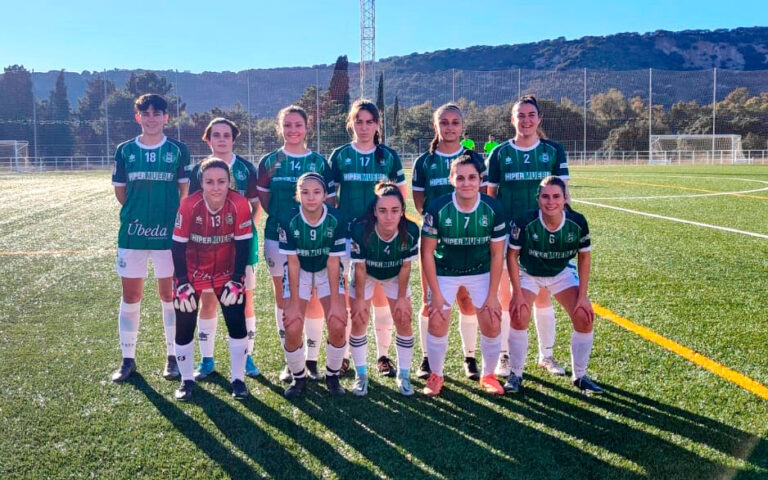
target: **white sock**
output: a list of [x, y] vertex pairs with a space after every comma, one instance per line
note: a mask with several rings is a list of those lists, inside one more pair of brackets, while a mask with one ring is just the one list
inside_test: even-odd
[[478, 322], [477, 315], [466, 315], [460, 312], [459, 313], [459, 327], [464, 357], [475, 357], [475, 351], [477, 343], [478, 327]]
[[366, 334], [359, 336], [351, 335], [348, 343], [352, 359], [355, 365], [356, 369], [367, 366], [366, 360], [368, 347], [368, 339]]
[[377, 352], [377, 358], [383, 356], [387, 356], [392, 342], [392, 333], [394, 322], [389, 306], [373, 306], [373, 310], [375, 333]]
[[317, 318], [309, 318], [305, 317], [304, 327], [306, 351], [306, 360], [317, 361], [319, 355], [322, 338], [324, 319], [323, 317]]
[[169, 357], [175, 354], [175, 344], [176, 322], [175, 310], [174, 307], [173, 302], [166, 302], [161, 300], [162, 313], [165, 339], [166, 341], [166, 353]]
[[527, 353], [529, 340], [528, 337], [528, 330], [519, 330], [510, 328], [509, 332], [508, 341], [509, 346], [510, 368], [512, 372], [518, 377], [522, 377]]
[[573, 379], [579, 378], [585, 375], [587, 370], [593, 344], [594, 332], [582, 333], [574, 330], [571, 337], [571, 359], [572, 363]]
[[538, 346], [539, 352], [538, 357], [539, 361], [544, 358], [553, 356], [553, 349], [555, 341], [556, 329], [556, 322], [554, 309], [552, 306], [540, 308], [534, 306], [533, 311], [534, 321], [536, 328], [538, 340]]
[[240, 339], [235, 339], [229, 336], [230, 366], [230, 377], [231, 381], [238, 380], [244, 381], [244, 374], [248, 345], [248, 336]]
[[283, 321], [283, 309], [275, 305], [274, 311], [275, 313], [275, 319], [279, 337], [281, 345], [284, 349], [285, 341], [285, 331]]
[[424, 357], [428, 357], [427, 350], [427, 343], [428, 327], [429, 317], [420, 314], [419, 317], [420, 347], [421, 345], [422, 354]]
[[200, 317], [198, 320], [198, 334], [199, 346], [202, 357], [207, 358], [213, 358], [214, 356], [215, 339], [217, 328], [217, 324], [218, 320], [216, 314], [211, 318], [204, 318]]
[[407, 336], [403, 336], [396, 334], [395, 338], [397, 357], [398, 370], [402, 371], [405, 370], [410, 370], [412, 360], [415, 341], [413, 335]]
[[189, 343], [184, 345], [174, 344], [174, 349], [182, 381], [190, 380], [194, 380], [194, 356], [195, 350], [194, 341], [190, 341]]
[[304, 346], [303, 343], [300, 347], [290, 353], [284, 349], [285, 355], [286, 363], [294, 378], [302, 378], [306, 375], [305, 368], [305, 353]]
[[500, 335], [493, 337], [488, 337], [484, 335], [481, 335], [480, 343], [481, 347], [483, 376], [489, 375], [493, 374], [499, 357], [501, 346], [501, 339]]
[[135, 358], [136, 344], [139, 330], [140, 312], [140, 308], [141, 302], [131, 303], [127, 303], [121, 300], [118, 319], [119, 335], [121, 349], [123, 358]]
[[501, 331], [500, 336], [501, 346], [501, 350], [500, 354], [509, 356], [509, 352], [508, 341], [509, 335], [511, 318], [508, 310], [503, 310], [501, 317], [501, 325], [500, 323]]
[[245, 321], [247, 333], [247, 355], [253, 355], [254, 342], [255, 338], [256, 320], [255, 316], [245, 317]]
[[329, 341], [326, 345], [326, 375], [338, 375], [340, 370], [343, 358], [349, 342], [347, 342], [341, 347], [334, 347]]
[[439, 376], [443, 376], [443, 369], [448, 343], [448, 335], [441, 337], [437, 337], [427, 332], [427, 350], [431, 372]]

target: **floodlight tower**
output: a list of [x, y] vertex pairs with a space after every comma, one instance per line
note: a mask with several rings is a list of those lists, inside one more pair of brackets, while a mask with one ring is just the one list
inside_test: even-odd
[[372, 99], [375, 91], [374, 83], [375, 83], [374, 65], [375, 59], [375, 0], [360, 0], [361, 23], [361, 48], [360, 71], [360, 97]]

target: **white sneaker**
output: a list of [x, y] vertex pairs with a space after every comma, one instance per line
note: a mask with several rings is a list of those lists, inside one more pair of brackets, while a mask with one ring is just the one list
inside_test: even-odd
[[538, 366], [544, 369], [551, 374], [557, 376], [563, 376], [566, 374], [565, 369], [553, 358], [555, 357], [550, 356], [539, 360]]
[[509, 364], [509, 355], [501, 355], [499, 359], [496, 367], [494, 373], [498, 376], [507, 378], [511, 372]]

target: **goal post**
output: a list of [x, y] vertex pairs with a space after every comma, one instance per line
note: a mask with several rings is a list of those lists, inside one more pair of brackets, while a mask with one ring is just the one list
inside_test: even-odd
[[0, 169], [19, 172], [32, 170], [34, 166], [30, 163], [29, 156], [29, 142], [22, 140], [0, 140]]
[[741, 135], [729, 134], [674, 134], [670, 135], [651, 135], [649, 164], [695, 164], [699, 163], [714, 164], [723, 164], [748, 163], [749, 159], [743, 153]]

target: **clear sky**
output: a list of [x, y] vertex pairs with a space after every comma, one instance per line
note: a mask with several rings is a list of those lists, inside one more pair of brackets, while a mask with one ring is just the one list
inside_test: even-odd
[[[333, 63], [338, 55], [346, 54], [353, 63], [360, 60], [360, 17], [359, 0], [299, 0], [151, 1], [75, 0], [69, 1], [7, 0], [0, 35], [0, 61], [2, 65], [21, 64], [36, 71], [63, 69], [74, 72], [117, 68], [174, 69], [196, 72], [311, 65]], [[732, 3], [708, 0], [634, 1], [614, 0], [528, 1], [378, 0], [376, 10], [376, 58], [479, 45], [517, 44], [562, 37], [570, 39], [624, 32], [648, 32], [656, 30], [717, 29], [768, 25], [768, 9], [764, 0], [742, 0]]]

